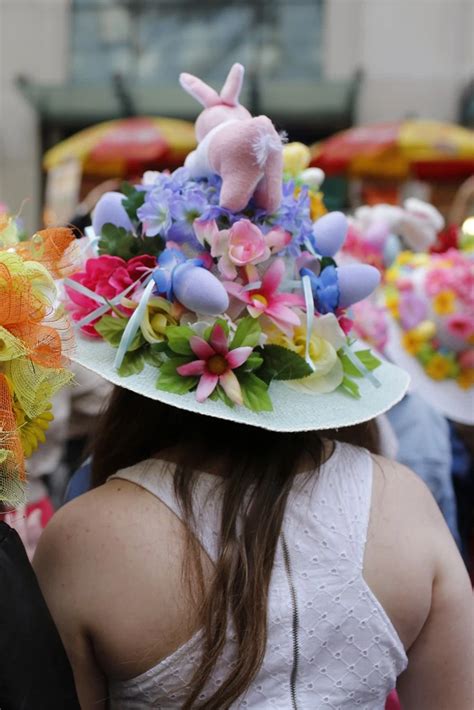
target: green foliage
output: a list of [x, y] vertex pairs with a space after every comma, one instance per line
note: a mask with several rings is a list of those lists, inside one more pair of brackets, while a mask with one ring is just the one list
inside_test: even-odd
[[138, 237], [123, 228], [109, 223], [105, 223], [102, 228], [98, 248], [99, 255], [106, 254], [119, 257], [127, 261], [136, 256], [147, 254], [154, 256], [158, 256], [164, 250], [164, 243], [162, 238], [158, 236], [152, 237]]
[[264, 363], [259, 371], [259, 377], [268, 381], [272, 379], [281, 380], [290, 380], [303, 378], [312, 374], [312, 369], [300, 355], [288, 349], [278, 345], [267, 345], [260, 351], [264, 359]]
[[[128, 322], [127, 318], [108, 315], [104, 315], [95, 325], [95, 328], [100, 335], [111, 345], [116, 348], [118, 348], [125, 329]], [[146, 342], [140, 330], [138, 330], [128, 348], [128, 352], [134, 351], [141, 347]]]
[[239, 381], [241, 388], [243, 397], [243, 401], [246, 407], [255, 412], [266, 411], [273, 411], [272, 403], [268, 393], [268, 385], [253, 373], [243, 373], [239, 375]]
[[252, 348], [258, 345], [261, 334], [261, 327], [257, 319], [250, 317], [241, 318], [231, 344], [231, 349], [247, 346]]
[[198, 381], [198, 377], [183, 377], [177, 373], [177, 367], [190, 361], [186, 358], [171, 358], [160, 366], [160, 373], [156, 385], [157, 389], [181, 395], [185, 394], [194, 388]]
[[143, 369], [145, 362], [143, 354], [140, 350], [136, 350], [132, 351], [128, 351], [125, 355], [122, 363], [118, 371], [119, 375], [123, 377], [127, 377], [135, 374], [139, 374]]

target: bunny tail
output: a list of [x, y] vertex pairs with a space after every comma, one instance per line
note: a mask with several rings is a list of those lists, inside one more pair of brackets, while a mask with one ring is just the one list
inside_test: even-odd
[[260, 168], [264, 168], [269, 155], [273, 151], [280, 151], [282, 146], [282, 141], [280, 136], [276, 133], [270, 134], [265, 131], [261, 131], [253, 143], [252, 147], [257, 163]]

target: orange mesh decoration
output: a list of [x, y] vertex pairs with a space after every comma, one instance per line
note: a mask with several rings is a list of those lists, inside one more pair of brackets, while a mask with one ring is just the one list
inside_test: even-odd
[[25, 480], [24, 456], [18, 431], [14, 411], [12, 394], [5, 376], [0, 373], [0, 500], [14, 506], [23, 504], [24, 500], [23, 484]]
[[27, 321], [15, 326], [11, 326], [9, 330], [13, 335], [22, 340], [27, 349], [29, 356], [32, 361], [45, 367], [60, 368], [64, 362], [61, 339], [59, 333], [52, 327], [38, 323]]
[[37, 232], [32, 239], [26, 242], [19, 243], [15, 251], [26, 260], [33, 260], [43, 265], [55, 279], [63, 278], [77, 271], [81, 261], [81, 248], [71, 229], [62, 227], [50, 228]]

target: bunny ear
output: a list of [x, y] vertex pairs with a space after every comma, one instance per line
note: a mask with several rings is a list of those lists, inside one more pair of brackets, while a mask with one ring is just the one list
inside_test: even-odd
[[221, 102], [225, 103], [232, 106], [238, 105], [239, 101], [239, 97], [242, 86], [244, 75], [244, 67], [239, 63], [235, 63], [230, 70], [220, 93]]
[[205, 107], [210, 107], [223, 103], [217, 92], [200, 79], [188, 73], [181, 73], [179, 79], [181, 85], [183, 89]]

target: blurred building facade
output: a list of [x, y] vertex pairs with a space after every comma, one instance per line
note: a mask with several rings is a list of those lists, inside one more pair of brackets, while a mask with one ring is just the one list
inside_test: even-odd
[[[207, 18], [196, 11], [199, 3], [169, 2], [154, 43], [153, 24], [146, 21], [147, 0], [37, 0], [0, 0], [0, 199], [16, 211], [25, 197], [31, 201], [23, 210], [28, 229], [38, 225], [40, 194], [40, 143], [38, 115], [19, 90], [14, 80], [21, 74], [40, 84], [86, 84], [91, 81], [106, 80], [115, 70], [130, 75], [130, 65], [145, 82], [172, 81], [181, 68], [205, 74], [211, 80], [221, 81], [229, 63], [239, 59], [254, 68], [258, 61], [269, 76], [283, 82], [299, 82], [308, 75], [334, 82], [348, 80], [359, 67], [365, 72], [354, 117], [359, 122], [390, 120], [415, 115], [446, 120], [458, 119], [460, 94], [474, 72], [474, 3], [468, 0], [308, 0], [303, 3], [273, 1], [273, 25], [256, 38], [253, 10], [260, 2], [218, 2], [219, 17], [209, 9]], [[129, 6], [143, 5], [142, 20], [130, 31]], [[109, 20], [96, 25], [93, 17], [98, 5], [106, 6]], [[260, 54], [255, 54], [255, 41], [259, 43]], [[186, 25], [187, 41], [182, 34]]]

